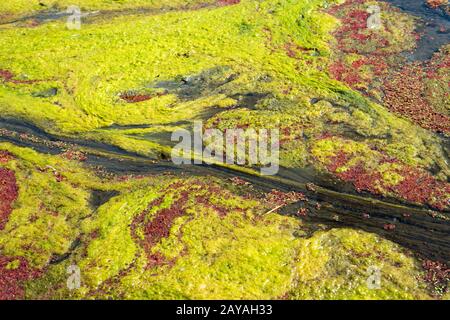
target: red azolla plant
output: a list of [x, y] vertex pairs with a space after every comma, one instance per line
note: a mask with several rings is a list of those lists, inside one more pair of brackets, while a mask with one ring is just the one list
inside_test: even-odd
[[[197, 181], [191, 185], [187, 186], [182, 182], [177, 182], [170, 185], [166, 190], [175, 190], [183, 188], [188, 188], [178, 194], [178, 198], [172, 203], [170, 207], [159, 210], [151, 220], [147, 221], [148, 214], [152, 208], [160, 206], [164, 202], [164, 197], [160, 197], [149, 204], [146, 210], [137, 217], [133, 222], [131, 227], [131, 231], [134, 237], [143, 247], [148, 256], [148, 267], [152, 267], [164, 265], [173, 265], [177, 258], [169, 260], [160, 253], [156, 253], [152, 252], [152, 248], [158, 244], [163, 239], [169, 237], [173, 225], [176, 219], [185, 215], [189, 206], [194, 202], [197, 206], [201, 206], [215, 210], [219, 216], [223, 217], [228, 213], [229, 209], [211, 202], [208, 195], [215, 194], [220, 194], [225, 197], [228, 197], [218, 185], [208, 185], [200, 181]], [[140, 239], [137, 230], [141, 228], [145, 239]], [[201, 190], [200, 194], [195, 194]]]
[[83, 162], [87, 160], [87, 158], [86, 154], [80, 151], [70, 149], [61, 154], [61, 156], [69, 160], [74, 160], [78, 161]]
[[327, 166], [327, 169], [332, 172], [336, 172], [337, 169], [345, 165], [350, 159], [350, 155], [342, 151], [339, 151], [336, 155], [331, 158]]
[[382, 175], [378, 172], [372, 172], [364, 168], [363, 164], [358, 164], [351, 167], [344, 172], [336, 173], [337, 176], [343, 180], [346, 181], [352, 182], [358, 192], [365, 191], [375, 194], [381, 194], [380, 190], [379, 185], [382, 180]]
[[[367, 11], [358, 9], [357, 9], [350, 11], [342, 20], [342, 25], [343, 25], [338, 32], [342, 33], [348, 31], [358, 31], [362, 29], [366, 29], [367, 27], [367, 21], [370, 15]], [[351, 36], [356, 34], [354, 32]]]
[[[384, 89], [386, 106], [392, 111], [405, 117], [424, 128], [429, 129], [433, 131], [445, 133], [450, 133], [450, 117], [444, 114], [437, 112], [427, 98], [426, 89], [424, 81], [430, 77], [435, 77], [435, 68], [429, 69], [427, 73], [422, 65], [417, 64], [404, 67], [400, 72], [395, 74], [392, 78], [385, 82]], [[444, 66], [438, 65], [441, 69]]]
[[22, 257], [15, 257], [15, 258], [0, 256], [0, 300], [14, 300], [23, 299], [25, 294], [23, 286], [23, 282], [25, 281], [34, 279], [40, 276], [42, 272], [36, 269], [31, 268], [26, 260]]
[[6, 70], [0, 69], [0, 78], [1, 78], [5, 81], [7, 82], [13, 79], [14, 76], [13, 73], [8, 70]]
[[14, 75], [11, 71], [2, 69], [0, 69], [0, 78], [3, 79], [4, 82], [9, 82], [17, 84], [31, 84], [42, 81], [40, 80], [18, 80], [14, 79]]
[[124, 93], [120, 95], [120, 98], [124, 100], [128, 103], [136, 103], [152, 99], [153, 97], [152, 95], [146, 94], [128, 93]]
[[12, 204], [16, 199], [18, 195], [18, 188], [16, 183], [16, 179], [13, 171], [4, 168], [0, 168], [0, 230], [3, 230], [5, 226], [12, 211]]
[[428, 203], [433, 207], [442, 210], [449, 207], [450, 203], [450, 184], [442, 181], [438, 181], [428, 173], [424, 171], [405, 166], [397, 172], [403, 176], [403, 180], [398, 184], [391, 187], [394, 192], [406, 200], [417, 203]]
[[306, 196], [302, 193], [300, 192], [296, 192], [292, 191], [287, 193], [273, 189], [271, 192], [266, 194], [265, 197], [265, 201], [270, 204], [273, 205], [280, 207], [281, 206], [286, 206], [286, 205], [300, 201], [305, 201], [307, 200]]
[[426, 4], [430, 7], [434, 9], [437, 9], [438, 7], [448, 5], [448, 0], [426, 0]]
[[[438, 180], [426, 171], [421, 169], [402, 164], [395, 158], [385, 156], [381, 153], [378, 161], [379, 165], [390, 163], [398, 163], [399, 167], [391, 170], [403, 178], [395, 186], [385, 181], [381, 173], [371, 168], [366, 168], [362, 162], [361, 162], [347, 166], [351, 159], [352, 161], [353, 155], [340, 151], [326, 161], [326, 168], [337, 177], [344, 181], [352, 183], [355, 188], [358, 192], [366, 191], [378, 195], [392, 194], [407, 201], [422, 204], [426, 204], [438, 210], [444, 210], [450, 206], [450, 184], [446, 182]], [[348, 167], [343, 171], [338, 170], [344, 166]]]
[[[353, 88], [356, 89], [363, 87], [367, 87], [372, 80], [372, 77], [376, 76], [377, 77], [386, 76], [388, 71], [388, 65], [383, 58], [376, 56], [361, 56], [359, 59], [350, 63], [345, 63], [341, 60], [337, 60], [330, 65], [328, 70], [334, 79], [341, 81]], [[363, 67], [366, 72], [364, 76]]]
[[237, 177], [233, 177], [229, 179], [232, 184], [238, 186], [245, 186], [250, 185], [250, 182], [247, 181], [240, 178], [236, 176]]
[[423, 278], [423, 280], [429, 284], [434, 291], [438, 294], [445, 294], [448, 289], [448, 285], [450, 281], [450, 268], [444, 263], [438, 261], [426, 260], [421, 264], [425, 271]]
[[8, 162], [14, 158], [14, 156], [10, 153], [8, 151], [0, 150], [0, 163], [6, 164]]
[[308, 51], [308, 49], [300, 46], [291, 41], [284, 45], [284, 49], [287, 55], [292, 58], [298, 58], [300, 53]]
[[363, 4], [358, 2], [357, 5], [352, 1], [348, 1], [334, 10], [328, 12], [334, 15], [341, 20], [341, 26], [334, 34], [338, 42], [338, 48], [344, 52], [349, 53], [358, 53], [360, 50], [358, 45], [354, 45], [353, 41], [356, 41], [359, 45], [373, 39], [375, 36], [367, 27], [367, 21], [370, 15], [367, 11], [359, 8], [358, 4]]
[[298, 216], [303, 217], [307, 216], [308, 212], [308, 209], [306, 208], [300, 208], [299, 210], [298, 208], [297, 215]]
[[396, 226], [395, 224], [387, 223], [389, 224], [384, 224], [383, 228], [387, 231], [391, 231], [395, 230]]
[[238, 4], [240, 3], [240, 0], [219, 0], [218, 3], [219, 5], [224, 6]]
[[[345, 83], [352, 88], [358, 90], [371, 88], [378, 89], [379, 83], [373, 80], [383, 79], [387, 77], [389, 73], [389, 67], [395, 67], [398, 63], [397, 59], [387, 59], [396, 55], [401, 48], [397, 48], [389, 39], [390, 30], [388, 25], [384, 25], [383, 32], [367, 28], [368, 20], [371, 14], [367, 10], [370, 2], [366, 0], [347, 0], [343, 4], [333, 7], [326, 11], [341, 20], [341, 26], [336, 30], [334, 34], [337, 44], [335, 45], [336, 53], [334, 61], [329, 66], [329, 73], [333, 78]], [[396, 9], [385, 3], [378, 3], [382, 11], [391, 11]], [[358, 60], [351, 62], [346, 61], [349, 54], [357, 54], [360, 56]]]

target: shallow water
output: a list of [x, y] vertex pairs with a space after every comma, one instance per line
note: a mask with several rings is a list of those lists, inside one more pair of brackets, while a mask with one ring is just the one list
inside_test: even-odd
[[417, 49], [413, 52], [405, 53], [405, 56], [412, 61], [417, 60], [421, 61], [430, 59], [434, 52], [438, 51], [440, 47], [449, 43], [450, 39], [450, 17], [441, 10], [439, 9], [431, 9], [425, 5], [425, 0], [385, 0], [407, 13], [415, 16], [421, 19], [422, 23], [418, 26], [417, 31], [422, 36], [417, 45]]

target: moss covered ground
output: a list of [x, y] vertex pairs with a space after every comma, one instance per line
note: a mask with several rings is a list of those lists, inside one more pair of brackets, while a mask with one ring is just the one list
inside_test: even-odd
[[[169, 158], [171, 150], [170, 133], [178, 128], [191, 129], [193, 120], [203, 120], [205, 128], [280, 129], [280, 165], [293, 169], [309, 168], [352, 186], [354, 192], [381, 198], [387, 197], [447, 215], [450, 205], [448, 149], [444, 145], [449, 133], [448, 92], [448, 47], [444, 47], [429, 62], [409, 63], [402, 53], [416, 49], [418, 37], [415, 31], [417, 19], [381, 1], [349, 0], [345, 1], [309, 0], [173, 1], [11, 0], [0, 3], [0, 119], [32, 125], [53, 138], [91, 143], [89, 147], [49, 154], [7, 142], [0, 142], [0, 299], [106, 299], [432, 299], [445, 296], [450, 275], [445, 263], [419, 260], [414, 253], [378, 235], [349, 228], [333, 229], [301, 219], [296, 211], [281, 216], [278, 209], [291, 202], [305, 201], [300, 194], [263, 194], [237, 178], [232, 182], [216, 177], [154, 173], [145, 175], [109, 174], [85, 163], [85, 153], [92, 152], [94, 144], [108, 146], [154, 162]], [[43, 19], [43, 15], [65, 10], [68, 5], [78, 5], [85, 14], [80, 30], [67, 29], [65, 18]], [[365, 29], [368, 5], [380, 5], [384, 24], [380, 30]], [[81, 287], [75, 290], [67, 288], [67, 267], [74, 265], [81, 270]], [[0, 136], [31, 144], [39, 140], [4, 128]], [[373, 268], [381, 271], [381, 288], [371, 290], [367, 283]], [[109, 195], [96, 202], [97, 194]]]
[[[75, 161], [58, 156], [46, 156], [27, 149], [1, 143], [0, 150], [8, 150], [8, 161], [1, 164], [3, 168], [14, 172], [18, 193], [4, 229], [0, 231], [2, 270], [0, 286], [2, 298], [65, 299], [70, 298], [187, 299], [267, 299], [286, 298], [295, 299], [346, 298], [350, 299], [371, 298], [377, 299], [432, 298], [423, 280], [424, 271], [416, 259], [398, 246], [375, 235], [348, 229], [315, 232], [312, 237], [304, 237], [309, 227], [297, 219], [267, 212], [278, 204], [280, 195], [259, 195], [248, 186], [230, 184], [204, 177], [188, 178], [165, 175], [153, 175], [137, 179], [105, 178], [101, 179]], [[384, 273], [382, 290], [369, 290], [366, 283], [370, 266], [377, 266]], [[67, 268], [72, 264], [80, 267], [82, 278], [81, 286], [77, 291], [66, 288]], [[98, 207], [94, 207], [90, 198], [90, 190], [117, 191], [117, 195]], [[14, 279], [16, 288], [12, 288], [10, 278]]]

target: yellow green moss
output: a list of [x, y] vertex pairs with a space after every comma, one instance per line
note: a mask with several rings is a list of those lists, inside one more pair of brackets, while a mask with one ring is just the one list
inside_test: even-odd
[[[423, 283], [419, 283], [420, 268], [414, 259], [404, 254], [401, 248], [375, 235], [349, 229], [337, 229], [325, 232], [318, 232], [311, 238], [304, 241], [300, 246], [297, 268], [296, 288], [290, 292], [290, 298], [295, 299], [423, 299], [430, 298]], [[372, 276], [377, 274], [372, 270], [379, 270], [380, 280], [379, 287], [376, 282], [371, 282]]]

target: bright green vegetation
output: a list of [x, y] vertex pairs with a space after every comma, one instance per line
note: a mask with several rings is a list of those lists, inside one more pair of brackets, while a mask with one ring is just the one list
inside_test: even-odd
[[[150, 299], [273, 298], [337, 298], [404, 299], [429, 297], [420, 279], [421, 272], [417, 261], [396, 245], [375, 235], [347, 229], [315, 232], [312, 237], [305, 237], [309, 226], [294, 218], [280, 216], [275, 213], [265, 214], [272, 206], [243, 187], [233, 187], [209, 178], [177, 178], [169, 176], [151, 176], [140, 179], [100, 179], [74, 161], [69, 161], [58, 156], [49, 156], [7, 144], [0, 144], [0, 150], [8, 150], [16, 157], [3, 166], [14, 170], [19, 188], [19, 197], [5, 229], [0, 232], [0, 247], [3, 255], [14, 257], [24, 256], [35, 268], [44, 270], [43, 275], [26, 283], [26, 298], [105, 298]], [[145, 231], [145, 227], [156, 221], [161, 211], [167, 218], [174, 212], [180, 212], [172, 221], [166, 235], [154, 242]], [[82, 288], [70, 292], [66, 287], [67, 275], [66, 268], [73, 263], [81, 268]], [[120, 193], [97, 209], [90, 204], [90, 191], [94, 190], [115, 190]], [[380, 267], [382, 274], [382, 289], [372, 290], [367, 289], [368, 268], [372, 266]], [[78, 238], [80, 243], [69, 257], [55, 264], [49, 264], [50, 257], [70, 252], [70, 244]], [[162, 257], [162, 263], [151, 263], [151, 256]], [[55, 179], [55, 171], [66, 177], [58, 183]]]
[[[403, 253], [401, 248], [381, 239], [374, 235], [347, 229], [338, 229], [326, 232], [318, 232], [311, 238], [304, 241], [301, 245], [300, 254], [298, 258], [298, 267], [299, 273], [296, 280], [298, 285], [292, 292], [292, 298], [301, 299], [426, 299], [427, 295], [422, 284], [416, 279], [418, 268], [414, 260]], [[381, 277], [380, 289], [370, 289], [367, 284], [370, 280], [369, 275], [373, 274], [373, 268], [379, 268]]]
[[1, 166], [14, 171], [19, 189], [19, 196], [14, 205], [14, 209], [4, 230], [0, 230], [0, 245], [2, 254], [10, 256], [23, 256], [36, 267], [44, 267], [54, 255], [61, 255], [67, 252], [73, 241], [80, 236], [80, 222], [94, 212], [90, 204], [91, 190], [116, 191], [125, 190], [132, 185], [138, 186], [146, 180], [120, 183], [112, 181], [106, 184], [90, 172], [81, 168], [79, 164], [73, 161], [70, 162], [60, 157], [43, 155], [29, 149], [25, 149], [2, 143], [0, 149], [12, 153], [16, 158]]
[[[195, 100], [181, 101], [171, 94], [136, 104], [128, 104], [119, 98], [120, 93], [133, 90], [141, 91], [156, 81], [163, 81], [200, 73], [216, 66], [230, 66], [237, 79], [227, 85], [224, 91], [230, 95], [250, 91], [272, 91], [299, 77], [295, 69], [296, 61], [287, 57], [281, 48], [287, 40], [288, 30], [296, 23], [298, 11], [303, 11], [307, 14], [318, 5], [319, 1], [298, 4], [280, 3], [273, 14], [267, 14], [273, 4], [269, 1], [257, 5], [249, 0], [239, 5], [215, 9], [170, 13], [153, 16], [118, 17], [94, 24], [85, 24], [80, 31], [66, 29], [64, 22], [53, 22], [31, 29], [12, 29], [2, 31], [0, 36], [4, 42], [14, 44], [0, 53], [8, 59], [0, 67], [16, 74], [19, 79], [44, 80], [33, 84], [5, 84], [1, 90], [1, 112], [6, 116], [19, 116], [30, 120], [49, 131], [61, 134], [73, 134], [105, 141], [146, 154], [157, 146], [142, 137], [162, 129], [156, 125], [164, 125], [173, 130], [174, 123], [195, 118], [211, 108], [224, 103], [228, 97], [213, 90]], [[328, 16], [313, 14], [318, 34], [326, 38], [325, 33], [332, 20]], [[325, 50], [326, 45], [322, 38], [311, 33], [301, 39], [305, 46]], [[149, 129], [129, 131], [103, 129], [113, 124], [122, 125], [153, 125]], [[58, 95], [48, 98], [35, 98], [32, 94], [56, 86]], [[267, 44], [267, 28], [273, 28], [272, 40], [279, 49], [273, 55]], [[273, 83], [259, 86], [254, 80], [267, 75], [277, 79]], [[295, 82], [312, 81], [306, 74]], [[320, 73], [311, 68], [312, 76], [323, 77]]]
[[[441, 178], [448, 176], [448, 165], [442, 161], [442, 152], [437, 140], [430, 133], [392, 115], [380, 107], [328, 77], [325, 70], [330, 61], [329, 34], [337, 23], [333, 17], [318, 11], [328, 4], [322, 1], [286, 1], [243, 1], [237, 5], [167, 13], [149, 16], [141, 15], [98, 18], [91, 24], [88, 19], [79, 30], [67, 30], [63, 21], [53, 21], [31, 28], [7, 28], [0, 32], [0, 40], [11, 45], [0, 47], [0, 56], [5, 57], [0, 64], [0, 69], [12, 71], [16, 82], [5, 82], [0, 87], [0, 111], [4, 117], [15, 117], [30, 121], [51, 133], [101, 141], [154, 158], [170, 153], [170, 132], [181, 126], [189, 128], [184, 122], [196, 119], [204, 119], [216, 114], [209, 122], [219, 121], [216, 127], [223, 128], [245, 124], [260, 127], [280, 126], [287, 142], [282, 147], [282, 164], [288, 166], [302, 166], [313, 159], [308, 155], [308, 139], [329, 131], [340, 133], [346, 127], [352, 138], [364, 139], [369, 144], [382, 145], [402, 158], [428, 168], [436, 164], [441, 168]], [[119, 97], [124, 93], [146, 94], [154, 98], [136, 103], [128, 103]], [[249, 94], [261, 95], [260, 101], [245, 103], [244, 97]], [[57, 89], [57, 95], [46, 97], [41, 95], [53, 87]], [[323, 99], [320, 103], [310, 104], [312, 98]], [[233, 105], [241, 108], [227, 111]], [[381, 139], [386, 136], [392, 136], [391, 140]], [[30, 84], [27, 80], [40, 80]]]
[[[170, 154], [170, 133], [177, 128], [191, 128], [189, 121], [203, 119], [207, 128], [279, 128], [281, 135], [281, 165], [298, 168], [311, 164], [324, 170], [330, 158], [343, 150], [371, 168], [382, 152], [397, 159], [401, 164], [440, 171], [434, 176], [445, 182], [450, 173], [437, 136], [388, 112], [385, 108], [330, 77], [326, 70], [334, 57], [329, 45], [339, 21], [323, 12], [333, 1], [244, 0], [238, 5], [195, 7], [200, 1], [86, 1], [77, 2], [85, 10], [114, 10], [146, 7], [156, 9], [152, 13], [102, 14], [86, 19], [79, 30], [67, 30], [64, 21], [51, 21], [31, 27], [12, 25], [0, 26], [0, 62], [0, 118], [13, 118], [29, 122], [54, 135], [101, 142], [155, 159]], [[176, 177], [169, 175], [149, 175], [139, 179], [101, 176], [79, 162], [1, 143], [0, 150], [8, 150], [15, 158], [1, 165], [15, 172], [20, 193], [5, 229], [0, 232], [0, 254], [9, 257], [22, 257], [44, 274], [26, 283], [26, 298], [229, 299], [321, 298], [338, 299], [413, 299], [431, 297], [424, 287], [419, 261], [406, 250], [376, 235], [349, 229], [333, 229], [309, 233], [310, 225], [295, 218], [269, 213], [275, 207], [245, 187], [239, 188], [211, 177]], [[29, 1], [8, 1], [0, 4], [0, 15], [19, 16], [43, 9]], [[71, 291], [66, 288], [67, 267], [74, 264], [81, 268], [82, 288]], [[376, 168], [387, 185], [396, 185], [403, 180], [394, 164]], [[381, 268], [382, 289], [368, 290], [368, 267]], [[115, 192], [113, 197], [98, 207], [92, 203], [94, 191]], [[65, 8], [69, 1], [42, 1], [49, 7]], [[128, 103], [124, 96], [144, 96], [144, 101]], [[157, 12], [167, 5], [181, 10]], [[343, 138], [320, 139], [323, 135]]]

